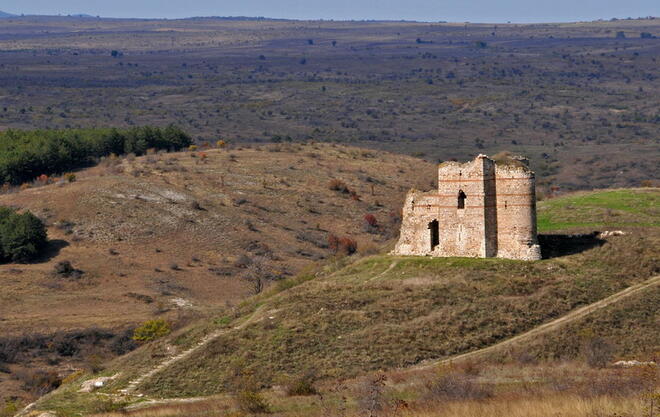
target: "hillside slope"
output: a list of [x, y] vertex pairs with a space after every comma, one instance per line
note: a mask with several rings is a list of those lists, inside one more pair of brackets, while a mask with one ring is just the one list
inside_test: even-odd
[[[0, 195], [0, 204], [30, 210], [47, 221], [51, 250], [37, 263], [0, 265], [0, 339], [6, 338], [8, 344], [25, 343], [18, 358], [9, 365], [10, 373], [0, 373], [0, 398], [26, 394], [16, 376], [27, 366], [29, 371], [54, 370], [62, 376], [111, 357], [109, 351], [98, 346], [75, 346], [86, 341], [74, 334], [63, 339], [65, 332], [104, 328], [103, 334], [121, 334], [122, 330], [148, 319], [161, 316], [176, 324], [231, 307], [252, 293], [251, 287], [243, 278], [247, 271], [246, 264], [255, 259], [275, 280], [299, 273], [303, 269], [334, 255], [327, 243], [331, 233], [356, 239], [359, 251], [370, 251], [398, 231], [396, 214], [409, 187], [428, 187], [433, 178], [433, 166], [417, 159], [382, 153], [377, 154], [356, 148], [310, 144], [158, 154], [138, 158], [108, 159], [96, 167], [76, 172], [77, 180], [24, 189]], [[84, 272], [81, 277], [65, 277], [54, 273], [57, 263], [69, 260], [75, 268]], [[359, 198], [329, 188], [330, 179], [342, 180]], [[365, 229], [363, 217], [372, 212], [382, 226], [377, 229]], [[57, 343], [36, 343], [36, 334]], [[73, 348], [58, 348], [62, 344], [74, 344]], [[94, 336], [91, 343], [106, 343]]]
[[[381, 255], [367, 257], [351, 263], [332, 264], [314, 276], [304, 276], [241, 305], [234, 321], [229, 317], [220, 317], [212, 323], [200, 325], [132, 353], [109, 365], [105, 375], [121, 374], [102, 391], [112, 394], [126, 387], [128, 382], [147, 372], [162, 361], [162, 354], [173, 347], [182, 351], [194, 345], [203, 334], [225, 329], [203, 347], [140, 381], [136, 390], [157, 398], [198, 396], [220, 393], [231, 387], [232, 375], [238, 368], [254, 376], [266, 386], [277, 383], [282, 378], [315, 369], [325, 379], [353, 377], [372, 370], [405, 367], [431, 359], [441, 359], [488, 346], [521, 333], [657, 275], [660, 270], [657, 257], [660, 235], [657, 228], [635, 226], [632, 218], [623, 235], [600, 239], [588, 249], [581, 245], [577, 253], [536, 262], [526, 262], [492, 259], [394, 257]], [[570, 324], [570, 334], [564, 328], [557, 331], [558, 337], [548, 336], [519, 347], [540, 357], [575, 358], [586, 336], [601, 335], [615, 339], [616, 355], [626, 357], [651, 354], [660, 344], [657, 333], [653, 329], [658, 318], [654, 307], [659, 291], [655, 286]], [[90, 399], [70, 391], [78, 386], [74, 384], [46, 400], [42, 406], [67, 411]], [[584, 194], [584, 201], [571, 196], [540, 204], [550, 217], [559, 213], [558, 208], [588, 202], [612, 191]], [[658, 189], [616, 191], [638, 204], [659, 198]], [[585, 236], [553, 235], [569, 244], [572, 238], [584, 242]], [[587, 221], [591, 215], [585, 213], [575, 221]]]

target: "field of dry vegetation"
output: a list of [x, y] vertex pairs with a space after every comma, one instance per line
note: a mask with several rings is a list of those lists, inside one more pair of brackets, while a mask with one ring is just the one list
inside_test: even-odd
[[[264, 288], [336, 254], [327, 241], [331, 234], [355, 241], [360, 254], [376, 250], [398, 232], [398, 208], [408, 187], [429, 187], [433, 177], [433, 166], [408, 157], [330, 145], [283, 144], [252, 148], [210, 149], [194, 152], [152, 154], [138, 158], [108, 158], [98, 166], [78, 172], [74, 182], [59, 181], [46, 185], [35, 182], [34, 188], [17, 189], [0, 196], [0, 204], [31, 210], [46, 221], [51, 246], [44, 258], [32, 264], [0, 264], [3, 290], [0, 294], [0, 346], [12, 346], [11, 351], [21, 351], [8, 363], [9, 374], [0, 372], [0, 393], [7, 396], [19, 395], [25, 385], [33, 397], [42, 390], [15, 378], [24, 363], [33, 371], [43, 368], [64, 375], [82, 367], [88, 369], [132, 348], [129, 333], [139, 322], [156, 317], [166, 318], [179, 327], [219, 309], [231, 309], [256, 290], [250, 278], [258, 269]], [[356, 194], [333, 190], [328, 184], [335, 178]], [[363, 218], [370, 213], [380, 222], [378, 227], [369, 226]], [[61, 264], [68, 261], [74, 271], [62, 272]]]
[[497, 25], [389, 22], [333, 22], [241, 21], [209, 18], [165, 21], [27, 17], [3, 19], [0, 29], [0, 129], [153, 125], [176, 123], [200, 141], [267, 142], [283, 140], [337, 142], [421, 156], [433, 162], [507, 150], [529, 155], [545, 191], [558, 186], [566, 189], [640, 186], [643, 181], [657, 181], [657, 148], [660, 134], [659, 91], [660, 18], [571, 24]]

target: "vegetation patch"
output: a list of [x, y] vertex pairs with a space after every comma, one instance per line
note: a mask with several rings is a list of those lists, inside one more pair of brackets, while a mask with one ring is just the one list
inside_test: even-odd
[[[0, 182], [11, 184], [19, 184], [31, 181], [41, 176], [61, 173], [88, 165], [93, 159], [113, 154], [117, 155], [132, 153], [136, 155], [142, 155], [149, 149], [178, 150], [191, 145], [192, 139], [175, 125], [164, 128], [146, 126], [122, 130], [114, 129], [86, 129], [40, 130], [25, 131], [21, 130], [11, 130], [0, 132]], [[66, 177], [69, 182], [75, 181], [75, 175], [70, 174]]]
[[656, 188], [642, 189], [603, 190], [598, 192], [573, 194], [543, 201], [538, 204], [538, 226], [539, 232], [544, 232], [577, 228], [593, 228], [634, 226], [641, 227], [660, 227], [659, 215], [660, 199], [660, 191]]
[[42, 221], [31, 213], [27, 212], [20, 214], [10, 208], [0, 207], [0, 261], [23, 262], [27, 262], [39, 256], [48, 244], [46, 228]]

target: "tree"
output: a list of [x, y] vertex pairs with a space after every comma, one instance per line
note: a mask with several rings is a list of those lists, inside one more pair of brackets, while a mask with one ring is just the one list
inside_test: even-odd
[[5, 261], [20, 262], [27, 262], [38, 256], [47, 245], [47, 234], [45, 226], [42, 221], [31, 213], [27, 212], [20, 214], [11, 209], [2, 207], [0, 210], [0, 258]]
[[246, 270], [242, 278], [249, 284], [252, 293], [256, 295], [262, 292], [267, 281], [273, 279], [274, 275], [267, 261], [264, 257], [259, 256], [250, 260], [246, 267]]

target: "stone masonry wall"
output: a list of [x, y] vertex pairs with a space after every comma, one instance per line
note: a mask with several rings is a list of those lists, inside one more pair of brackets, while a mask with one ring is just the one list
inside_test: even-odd
[[500, 257], [529, 260], [540, 259], [540, 251], [536, 239], [536, 221], [534, 185], [534, 174], [524, 165], [498, 165], [485, 155], [479, 155], [475, 160], [465, 163], [449, 162], [439, 165], [437, 192], [421, 192], [413, 190], [408, 194], [404, 207], [400, 239], [393, 253], [402, 255], [455, 256], [478, 257]]

